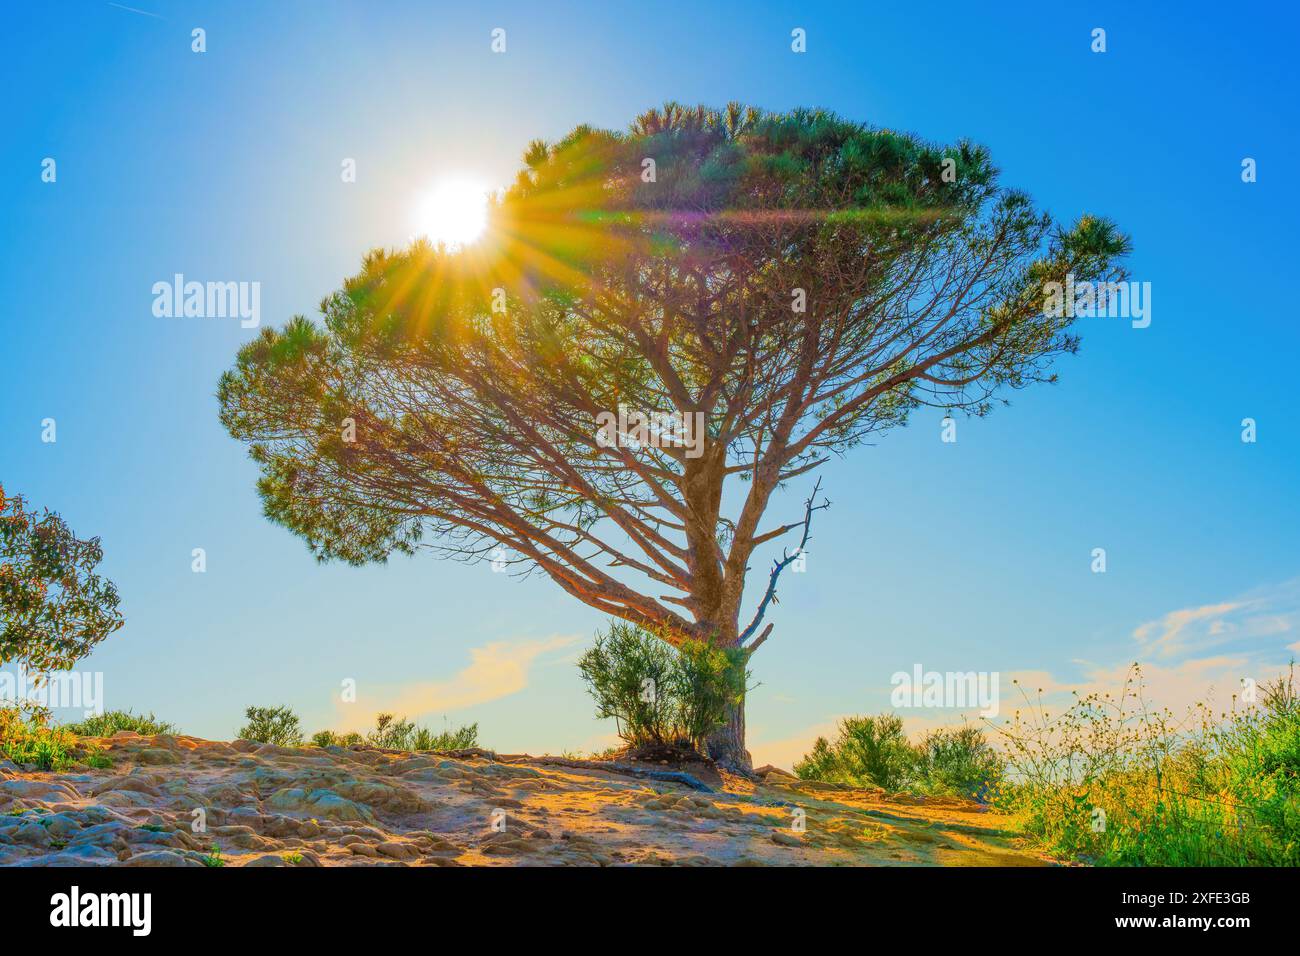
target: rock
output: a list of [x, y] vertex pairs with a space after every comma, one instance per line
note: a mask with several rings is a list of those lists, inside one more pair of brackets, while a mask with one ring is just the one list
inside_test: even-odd
[[64, 812], [47, 816], [42, 821], [42, 825], [53, 837], [61, 838], [80, 831], [83, 826], [83, 821], [76, 814]]
[[355, 803], [396, 813], [417, 813], [429, 809], [429, 805], [415, 793], [401, 786], [392, 785], [376, 781], [344, 782], [337, 787], [339, 794]]
[[235, 825], [211, 827], [208, 832], [220, 838], [220, 842], [224, 845], [228, 843], [234, 846], [246, 849], [264, 849], [269, 842], [257, 834], [249, 826]]
[[0, 780], [0, 794], [20, 799], [48, 802], [70, 799], [77, 799], [79, 795], [68, 785], [45, 780], [19, 779]]
[[67, 867], [103, 866], [116, 864], [119, 862], [116, 854], [98, 846], [81, 845], [71, 847], [53, 854], [35, 857], [20, 861], [11, 865], [18, 866]]
[[8, 832], [7, 836], [15, 843], [39, 847], [49, 847], [53, 839], [47, 829], [38, 822], [27, 822], [15, 829]]
[[133, 835], [135, 829], [128, 824], [119, 820], [112, 820], [107, 822], [90, 826], [81, 830], [72, 837], [70, 842], [77, 845], [86, 845], [103, 847], [107, 848], [115, 845], [119, 848], [124, 847]]
[[252, 751], [255, 755], [264, 757], [277, 756], [293, 756], [297, 754], [295, 750], [271, 743], [266, 743], [259, 746]]
[[267, 805], [279, 810], [309, 813], [313, 816], [339, 821], [374, 822], [374, 817], [370, 809], [327, 789], [305, 790], [301, 788], [288, 788], [276, 792], [267, 801]]
[[773, 842], [783, 846], [787, 846], [796, 847], [804, 845], [802, 840], [791, 833], [782, 830], [774, 831], [771, 837]]
[[165, 867], [169, 866], [188, 867], [197, 867], [202, 865], [172, 850], [157, 849], [143, 852], [134, 855], [123, 861], [122, 865], [134, 867]]
[[281, 867], [289, 865], [282, 857], [274, 854], [267, 854], [255, 858], [243, 864], [246, 867]]
[[[256, 829], [266, 825], [268, 821], [256, 807], [241, 806], [230, 812], [227, 816], [227, 823], [245, 825]], [[292, 819], [278, 816], [269, 819], [283, 821]]]
[[158, 748], [147, 748], [136, 754], [135, 758], [139, 763], [149, 765], [163, 765], [176, 764], [180, 762], [179, 756], [170, 750]]
[[150, 807], [157, 798], [149, 794], [136, 791], [123, 790], [109, 792], [100, 797], [100, 805], [107, 807], [129, 808]]
[[379, 854], [397, 859], [409, 859], [420, 855], [419, 850], [412, 844], [396, 842], [386, 842], [378, 845], [375, 848]]

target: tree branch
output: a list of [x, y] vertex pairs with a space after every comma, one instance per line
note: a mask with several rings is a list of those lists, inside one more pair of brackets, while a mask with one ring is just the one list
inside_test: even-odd
[[[750, 624], [741, 632], [738, 643], [743, 646], [762, 621], [768, 604], [776, 600], [776, 585], [782, 571], [803, 552], [809, 540], [812, 516], [815, 511], [822, 510], [829, 507], [831, 503], [826, 499], [818, 506], [815, 501], [821, 482], [820, 477], [814, 487], [812, 493], [805, 503], [805, 513], [803, 521], [803, 531], [799, 545], [794, 556], [783, 550], [783, 557], [775, 562], [763, 597]], [[766, 639], [772, 628], [771, 624], [749, 648], [751, 653]]]

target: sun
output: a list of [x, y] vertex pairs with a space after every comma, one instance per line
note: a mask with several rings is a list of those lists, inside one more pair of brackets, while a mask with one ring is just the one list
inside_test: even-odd
[[426, 237], [432, 242], [445, 244], [451, 247], [459, 247], [472, 243], [480, 237], [486, 228], [489, 190], [481, 183], [467, 179], [447, 179], [438, 182], [418, 198], [413, 212], [416, 235]]

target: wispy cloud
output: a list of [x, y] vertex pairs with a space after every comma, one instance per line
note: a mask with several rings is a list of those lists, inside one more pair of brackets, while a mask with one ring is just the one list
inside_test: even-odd
[[360, 701], [356, 704], [339, 706], [339, 722], [343, 729], [358, 729], [371, 726], [377, 713], [390, 713], [415, 719], [425, 715], [454, 713], [517, 693], [528, 686], [530, 669], [540, 656], [568, 646], [580, 640], [577, 636], [558, 636], [547, 639], [517, 642], [496, 642], [470, 650], [470, 664], [448, 680], [412, 683], [379, 691], [376, 702]]
[[1204, 624], [1204, 633], [1212, 637], [1221, 636], [1228, 627], [1224, 617], [1244, 606], [1234, 601], [1171, 611], [1158, 620], [1144, 623], [1134, 630], [1133, 637], [1147, 649], [1163, 657], [1173, 656], [1188, 648], [1189, 628], [1193, 625]]
[[1273, 637], [1294, 633], [1300, 628], [1300, 578], [1271, 587], [1261, 588], [1236, 599], [1170, 611], [1158, 619], [1140, 624], [1132, 634], [1144, 653], [1162, 659], [1204, 654], [1212, 649], [1235, 644], [1240, 650], [1251, 644], [1259, 644], [1261, 639], [1271, 646]]

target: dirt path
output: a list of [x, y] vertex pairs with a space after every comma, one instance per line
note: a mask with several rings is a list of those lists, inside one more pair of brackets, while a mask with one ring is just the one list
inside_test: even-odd
[[638, 779], [594, 769], [551, 765], [533, 758], [454, 757], [334, 748], [287, 749], [240, 740], [230, 744], [180, 736], [141, 737], [125, 732], [101, 741], [114, 766], [107, 770], [65, 774], [25, 772], [0, 760], [0, 865], [204, 865], [204, 859], [224, 865], [868, 865], [1033, 866], [1048, 862], [1018, 847], [1005, 818], [965, 801], [838, 789], [770, 772], [758, 783], [728, 777], [709, 793], [675, 782]]

